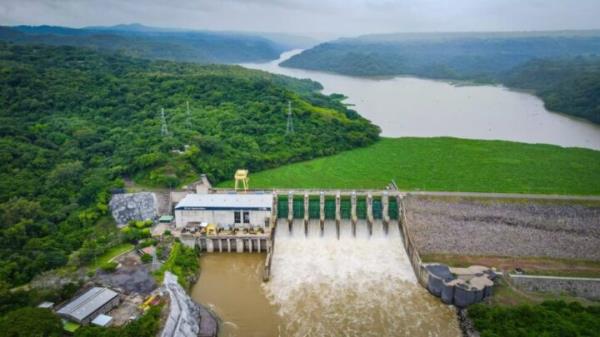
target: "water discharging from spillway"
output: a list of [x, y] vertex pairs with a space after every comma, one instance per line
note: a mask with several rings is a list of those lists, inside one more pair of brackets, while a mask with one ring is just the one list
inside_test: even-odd
[[310, 223], [309, 234], [306, 238], [302, 223], [295, 223], [291, 236], [284, 226], [279, 226], [276, 241], [276, 246], [272, 264], [272, 280], [264, 286], [269, 299], [279, 307], [279, 313], [285, 323], [281, 332], [285, 336], [460, 336], [454, 309], [443, 304], [418, 285], [403, 245], [398, 227], [392, 225], [386, 237], [381, 223], [374, 225], [373, 235], [369, 238], [366, 223], [358, 223], [356, 237], [352, 237], [351, 224], [342, 224], [338, 241], [334, 223], [326, 224], [324, 236], [320, 236], [318, 223]]
[[356, 237], [353, 237], [350, 223], [342, 224], [338, 241], [334, 222], [326, 223], [324, 234], [321, 238], [318, 221], [310, 223], [307, 237], [302, 222], [297, 220], [290, 235], [287, 224], [282, 221], [278, 224], [275, 251], [272, 262], [272, 278], [268, 283], [260, 284], [260, 268], [264, 254], [205, 254], [199, 281], [191, 295], [199, 302], [211, 305], [225, 322], [223, 336], [278, 336], [287, 337], [370, 336], [457, 337], [461, 335], [454, 309], [442, 303], [418, 285], [404, 249], [398, 227], [390, 226], [389, 235], [384, 235], [382, 223], [374, 224], [373, 235], [369, 238], [366, 223], [358, 223]]

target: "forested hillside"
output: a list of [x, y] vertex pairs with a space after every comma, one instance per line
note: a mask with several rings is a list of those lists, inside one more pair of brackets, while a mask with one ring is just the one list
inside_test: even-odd
[[542, 98], [549, 110], [568, 113], [572, 115], [587, 119], [596, 123], [600, 123], [600, 56], [596, 57], [579, 57], [567, 59], [538, 59], [530, 61], [507, 72], [499, 77], [500, 82], [510, 87], [534, 90], [538, 96]]
[[233, 33], [173, 30], [168, 30], [138, 25], [120, 25], [112, 27], [94, 27], [78, 29], [64, 27], [44, 26], [32, 26], [0, 27], [0, 40], [21, 44], [41, 44], [58, 46], [62, 45], [86, 47], [108, 52], [117, 52], [130, 56], [150, 59], [167, 60], [201, 63], [227, 63], [256, 62], [277, 59], [281, 52], [292, 47], [286, 44], [277, 42], [257, 35]]
[[[110, 188], [122, 186], [124, 176], [143, 184], [157, 186], [176, 186], [195, 179], [200, 172], [207, 173], [214, 183], [231, 176], [237, 168], [243, 167], [255, 171], [370, 144], [378, 138], [379, 129], [344, 106], [337, 99], [316, 93], [320, 84], [306, 80], [302, 81], [234, 66], [206, 66], [112, 56], [74, 47], [25, 46], [0, 44], [0, 163], [0, 286], [22, 284], [41, 271], [64, 265], [70, 259], [76, 263], [88, 262], [111, 237], [99, 232], [99, 221], [106, 214]], [[287, 100], [292, 101], [296, 133], [285, 136]], [[160, 108], [165, 108], [167, 135], [161, 132]], [[82, 246], [78, 254], [68, 255]], [[190, 114], [186, 110], [186, 101], [190, 106]]]
[[500, 34], [411, 34], [367, 36], [353, 39], [343, 39], [319, 45], [283, 62], [283, 66], [326, 71], [356, 76], [410, 75], [428, 78], [462, 80], [486, 83], [501, 83], [511, 87], [532, 90], [543, 99], [549, 109], [581, 117], [600, 124], [600, 106], [597, 102], [600, 96], [600, 32], [583, 32]]

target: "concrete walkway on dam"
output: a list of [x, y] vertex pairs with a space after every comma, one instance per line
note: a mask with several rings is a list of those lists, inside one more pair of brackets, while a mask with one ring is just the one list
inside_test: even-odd
[[428, 191], [399, 191], [404, 194], [427, 196], [452, 197], [498, 198], [515, 199], [532, 199], [555, 200], [581, 200], [600, 201], [600, 196], [596, 195], [568, 195], [546, 194], [531, 194], [509, 193], [495, 193], [473, 192], [460, 192]]
[[[600, 201], [600, 195], [573, 195], [551, 194], [512, 193], [486, 192], [464, 192], [442, 191], [421, 191], [399, 190], [373, 189], [354, 189], [324, 188], [320, 189], [312, 188], [305, 189], [301, 188], [276, 188], [272, 189], [259, 189], [251, 190], [248, 192], [261, 193], [276, 193], [279, 195], [284, 196], [291, 192], [295, 195], [307, 194], [312, 195], [319, 195], [320, 191], [329, 194], [334, 193], [339, 191], [341, 196], [349, 196], [354, 192], [361, 195], [371, 194], [375, 195], [379, 195], [386, 191], [391, 194], [398, 194], [402, 196], [409, 195], [429, 196], [450, 197], [467, 197], [521, 199], [565, 200], [579, 200]], [[218, 188], [214, 190], [223, 193], [235, 193], [234, 189]]]

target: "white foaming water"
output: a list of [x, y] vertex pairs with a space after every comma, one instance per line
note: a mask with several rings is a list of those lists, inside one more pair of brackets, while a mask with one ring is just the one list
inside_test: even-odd
[[373, 227], [373, 235], [369, 237], [366, 223], [359, 223], [354, 238], [350, 224], [342, 224], [339, 241], [335, 231], [335, 222], [325, 224], [325, 234], [321, 238], [318, 222], [310, 222], [309, 235], [305, 237], [303, 224], [297, 221], [293, 228], [293, 234], [289, 233], [287, 225], [279, 225], [277, 229], [276, 245], [272, 262], [272, 280], [264, 285], [268, 298], [277, 306], [283, 323], [280, 328], [282, 336], [455, 336], [460, 335], [454, 310], [430, 295], [418, 285], [407, 256], [397, 226], [390, 226], [389, 234], [385, 236], [381, 222]]

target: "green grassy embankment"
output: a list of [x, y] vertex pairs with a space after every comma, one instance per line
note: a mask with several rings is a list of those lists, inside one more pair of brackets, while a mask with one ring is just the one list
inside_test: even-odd
[[189, 289], [192, 283], [191, 281], [199, 271], [199, 264], [197, 252], [192, 248], [186, 247], [179, 242], [175, 242], [172, 247], [167, 261], [156, 271], [154, 273], [157, 283], [162, 283], [165, 271], [170, 271], [178, 277], [178, 281], [185, 289]]
[[[600, 195], [600, 151], [578, 148], [563, 148], [558, 146], [539, 144], [530, 144], [502, 141], [472, 140], [442, 137], [438, 138], [385, 138], [371, 146], [341, 153], [336, 155], [284, 166], [251, 174], [250, 184], [252, 188], [310, 188], [375, 189], [384, 188], [393, 178], [401, 190], [485, 192], [553, 194]], [[217, 185], [221, 187], [233, 187], [233, 181], [227, 181]]]
[[130, 251], [134, 249], [134, 245], [129, 243], [124, 243], [111, 248], [110, 248], [102, 255], [97, 258], [95, 262], [91, 264], [90, 268], [94, 270], [104, 265], [120, 255]]

